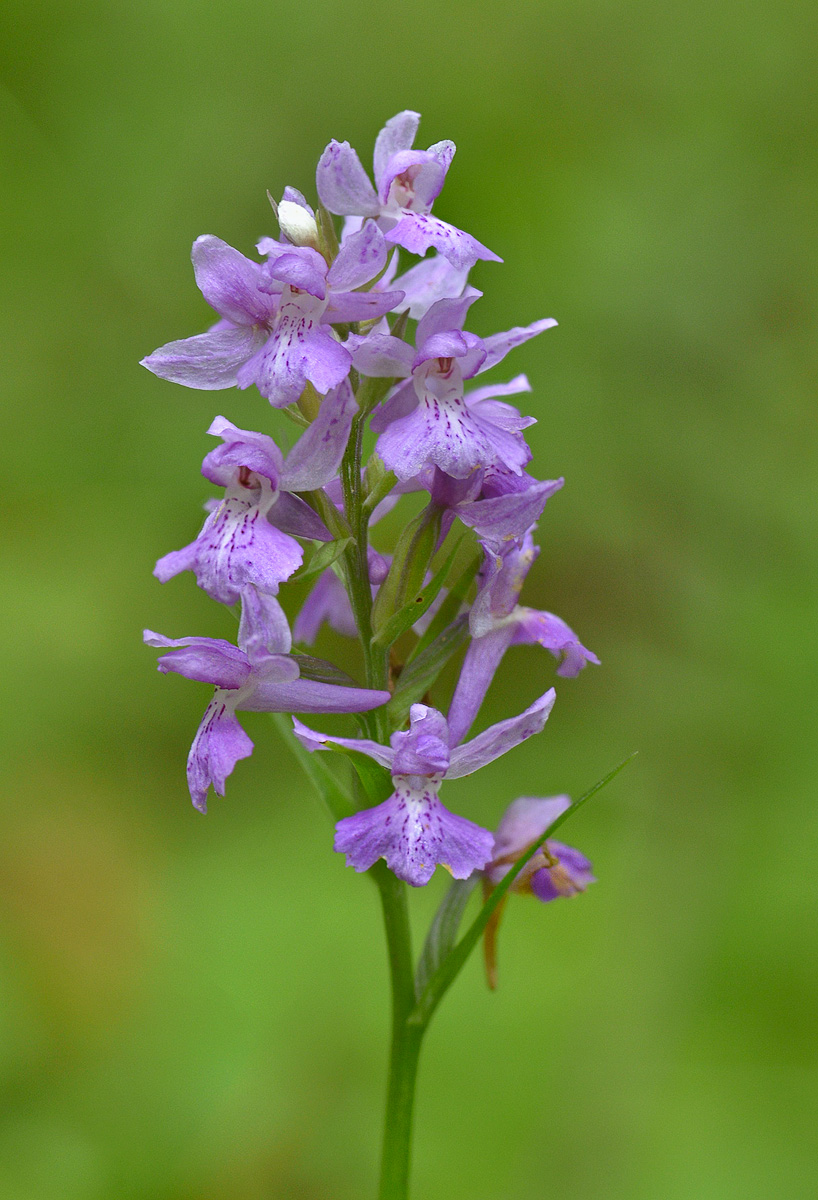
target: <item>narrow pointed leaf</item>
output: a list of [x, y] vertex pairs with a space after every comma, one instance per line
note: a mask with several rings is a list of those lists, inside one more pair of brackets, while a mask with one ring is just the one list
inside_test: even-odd
[[408, 1019], [410, 1023], [424, 1026], [469, 957], [495, 910], [503, 899], [511, 885], [527, 863], [562, 824], [593, 796], [611, 781], [635, 756], [635, 752], [620, 763], [559, 816], [526, 852], [521, 855], [489, 896], [475, 920], [461, 939], [452, 949], [433, 975]]
[[402, 609], [410, 598], [414, 597], [421, 588], [430, 563], [434, 555], [439, 535], [442, 515], [441, 510], [430, 504], [406, 526], [398, 540], [388, 575], [379, 588], [372, 611], [372, 623], [376, 636], [394, 614]]
[[325, 571], [344, 551], [350, 543], [351, 538], [343, 538], [339, 540], [322, 544], [312, 556], [309, 563], [294, 575], [290, 577], [289, 582], [302, 582], [314, 579]]
[[431, 923], [417, 966], [415, 980], [416, 997], [420, 998], [430, 980], [454, 946], [462, 918], [472, 893], [481, 880], [477, 872], [465, 880], [453, 880], [443, 898]]
[[464, 613], [439, 634], [422, 653], [412, 658], [401, 672], [392, 698], [386, 707], [394, 726], [400, 726], [409, 712], [411, 705], [421, 699], [432, 687], [448, 661], [469, 638], [468, 616]]
[[425, 614], [436, 598], [451, 569], [459, 547], [455, 546], [443, 564], [429, 582], [410, 599], [379, 628], [372, 639], [373, 644], [389, 647], [420, 618]]
[[361, 684], [339, 667], [327, 660], [293, 650], [292, 655], [299, 665], [301, 678], [334, 685], [359, 688]]
[[407, 661], [407, 665], [411, 664], [426, 651], [457, 618], [461, 607], [479, 568], [481, 556], [475, 555], [451, 589], [424, 633], [412, 650]]

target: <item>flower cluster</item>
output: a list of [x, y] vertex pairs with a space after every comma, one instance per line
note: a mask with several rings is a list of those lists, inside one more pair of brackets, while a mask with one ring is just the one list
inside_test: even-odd
[[[236, 643], [211, 637], [168, 638], [146, 630], [146, 643], [163, 649], [158, 666], [216, 688], [191, 747], [187, 771], [192, 803], [204, 813], [209, 787], [223, 796], [227, 776], [254, 747], [235, 714], [240, 711], [357, 714], [361, 736], [341, 737], [317, 732], [293, 716], [294, 734], [308, 752], [335, 747], [360, 764], [360, 754], [379, 765], [387, 798], [338, 821], [334, 846], [357, 872], [383, 858], [397, 876], [415, 886], [427, 883], [440, 863], [458, 880], [482, 871], [487, 887], [496, 885], [519, 855], [565, 807], [566, 799], [517, 799], [494, 834], [444, 807], [439, 795], [445, 781], [469, 775], [542, 730], [555, 700], [554, 688], [542, 686], [530, 707], [466, 740], [501, 661], [511, 645], [538, 643], [555, 656], [558, 676], [574, 676], [595, 657], [560, 617], [519, 603], [524, 581], [538, 553], [532, 535], [548, 501], [564, 481], [534, 479], [524, 431], [534, 422], [508, 400], [531, 390], [526, 376], [475, 386], [469, 381], [498, 365], [513, 349], [557, 324], [550, 318], [481, 338], [463, 327], [480, 293], [467, 280], [477, 260], [502, 261], [474, 237], [431, 214], [456, 150], [449, 140], [414, 150], [419, 114], [406, 111], [389, 120], [375, 142], [374, 185], [349, 143], [331, 141], [317, 165], [317, 208], [292, 187], [274, 204], [280, 236], [261, 238], [251, 259], [212, 235], [197, 238], [191, 254], [197, 285], [219, 319], [204, 333], [166, 344], [142, 361], [156, 376], [200, 390], [254, 387], [301, 431], [287, 454], [268, 433], [245, 430], [219, 415], [208, 430], [220, 442], [203, 460], [202, 473], [222, 494], [210, 501], [202, 529], [190, 544], [159, 559], [154, 572], [161, 582], [189, 569], [204, 592], [239, 615]], [[589, 863], [575, 850], [549, 841], [515, 881], [512, 890], [529, 892], [545, 901], [582, 890], [591, 879]], [[361, 645], [361, 682], [305, 652], [325, 623]], [[377, 523], [400, 503], [415, 506], [391, 547], [369, 544]], [[314, 581], [291, 625], [279, 594], [296, 580]], [[439, 682], [443, 668], [466, 648], [449, 703]], [[361, 450], [367, 428], [376, 436], [368, 462]], [[345, 218], [339, 241], [331, 213]], [[421, 256], [413, 266], [401, 261], [405, 254]]]

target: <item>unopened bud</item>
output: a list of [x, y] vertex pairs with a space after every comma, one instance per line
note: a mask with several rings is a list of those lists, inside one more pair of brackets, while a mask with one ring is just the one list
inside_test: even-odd
[[281, 232], [292, 245], [317, 248], [319, 239], [318, 227], [314, 216], [305, 208], [299, 204], [292, 201], [282, 200], [278, 205], [277, 215]]

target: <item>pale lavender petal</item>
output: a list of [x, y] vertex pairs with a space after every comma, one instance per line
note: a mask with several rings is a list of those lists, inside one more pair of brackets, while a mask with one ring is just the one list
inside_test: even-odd
[[429, 214], [404, 212], [396, 226], [384, 235], [387, 241], [399, 245], [413, 253], [423, 256], [429, 248], [434, 248], [459, 269], [470, 269], [478, 259], [502, 262], [502, 259], [468, 234]]
[[564, 479], [538, 482], [525, 491], [460, 503], [456, 509], [456, 514], [463, 523], [472, 528], [483, 543], [489, 548], [499, 550], [503, 543], [510, 539], [521, 539], [528, 528], [539, 519], [549, 498], [563, 486]]
[[486, 348], [488, 352], [487, 358], [479, 370], [483, 372], [500, 362], [512, 349], [549, 329], [557, 326], [557, 321], [553, 319], [542, 319], [524, 327], [516, 327], [505, 332], [493, 335], [483, 339]]
[[534, 842], [541, 837], [552, 823], [570, 807], [571, 800], [566, 794], [553, 797], [543, 798], [526, 796], [518, 798], [510, 804], [503, 815], [496, 831], [493, 856], [495, 860], [505, 858], [515, 860]]
[[312, 216], [314, 216], [314, 211], [307, 201], [304, 195], [297, 189], [289, 185], [285, 187], [282, 199], [283, 202], [289, 202], [297, 204], [306, 210]]
[[416, 344], [419, 350], [426, 340], [435, 334], [453, 330], [462, 330], [469, 308], [477, 300], [484, 294], [474, 287], [468, 287], [460, 296], [441, 299], [433, 305], [419, 322], [416, 334]]
[[194, 242], [191, 254], [196, 281], [206, 301], [221, 316], [241, 325], [251, 325], [268, 321], [274, 310], [275, 302], [261, 289], [266, 277], [266, 268], [250, 260], [220, 239], [211, 235], [204, 235]]
[[504, 754], [526, 739], [542, 730], [553, 706], [556, 692], [551, 688], [525, 711], [517, 716], [495, 724], [464, 745], [453, 748], [451, 755], [451, 765], [447, 774], [447, 778], [459, 778], [471, 773]]
[[166, 344], [142, 360], [141, 364], [157, 376], [193, 388], [204, 390], [217, 390], [236, 386], [238, 371], [265, 343], [269, 335], [267, 330], [256, 326], [242, 325], [237, 327], [213, 329], [205, 333]]
[[513, 637], [513, 629], [501, 628], [490, 632], [486, 636], [472, 640], [466, 653], [448, 713], [448, 720], [451, 745], [458, 745], [468, 733], [477, 715], [497, 669]]
[[347, 344], [351, 350], [354, 368], [369, 377], [406, 377], [411, 371], [411, 366], [415, 351], [401, 339], [389, 335], [372, 333], [368, 336], [350, 335]]
[[224, 443], [208, 453], [202, 463], [202, 474], [217, 485], [226, 487], [235, 483], [236, 469], [242, 467], [269, 480], [274, 489], [278, 487], [283, 464], [281, 452], [271, 437], [263, 434], [238, 428], [226, 418], [219, 416], [212, 423], [207, 431], [209, 435], [222, 438]]
[[[292, 639], [286, 615], [275, 596], [260, 591], [252, 585], [247, 585], [241, 592], [242, 609], [238, 635], [238, 646], [254, 664], [262, 655], [287, 654], [291, 648]], [[295, 674], [290, 675], [291, 680], [298, 677], [298, 670], [295, 666]]]
[[424, 340], [412, 363], [413, 371], [425, 363], [437, 358], [462, 358], [474, 350], [480, 355], [484, 353], [480, 339], [476, 335], [465, 333], [458, 329], [451, 329], [433, 334]]
[[435, 157], [441, 164], [446, 172], [448, 170], [456, 151], [455, 143], [447, 138], [428, 147], [427, 152]]
[[420, 114], [411, 110], [404, 110], [389, 120], [377, 136], [374, 151], [374, 174], [379, 187], [383, 175], [393, 155], [412, 147], [420, 121]]
[[379, 433], [386, 429], [392, 422], [406, 416], [416, 408], [418, 403], [418, 398], [413, 379], [409, 378], [405, 383], [395, 387], [386, 401], [376, 408], [370, 421], [370, 428], [375, 432]]
[[577, 636], [562, 619], [550, 613], [519, 606], [515, 611], [514, 644], [539, 644], [551, 652], [560, 662], [556, 673], [563, 677], [575, 677], [589, 661], [599, 666], [599, 658], [582, 645]]
[[383, 204], [390, 209], [394, 205], [406, 210], [417, 212], [427, 212], [442, 189], [445, 179], [446, 169], [437, 156], [421, 150], [404, 150], [393, 155], [377, 183], [379, 196]]
[[384, 746], [369, 739], [354, 739], [342, 738], [326, 735], [310, 729], [294, 716], [293, 718], [294, 732], [303, 746], [311, 752], [324, 748], [328, 742], [363, 753], [388, 769], [391, 768], [394, 752], [390, 747]]
[[449, 765], [449, 733], [446, 718], [438, 710], [417, 702], [410, 708], [410, 727], [408, 731], [393, 733], [391, 741], [395, 754], [392, 770], [393, 774], [408, 775], [443, 776]]
[[143, 641], [152, 647], [173, 648], [173, 653], [160, 656], [156, 667], [161, 673], [174, 672], [193, 680], [212, 684], [225, 689], [236, 689], [242, 687], [250, 674], [250, 666], [244, 653], [231, 643], [224, 640], [201, 637], [170, 639], [151, 630], [144, 630]]
[[305, 371], [306, 376], [320, 394], [324, 394], [341, 384], [347, 377], [352, 365], [352, 359], [349, 351], [328, 332], [320, 328], [314, 330], [304, 345]]
[[471, 395], [466, 395], [466, 402], [470, 409], [483, 419], [498, 427], [510, 432], [519, 433], [537, 423], [537, 418], [528, 415], [524, 416], [513, 406], [493, 398], [488, 398], [475, 402]]
[[261, 679], [250, 695], [239, 703], [238, 707], [248, 711], [275, 711], [312, 713], [351, 712], [363, 712], [381, 706], [391, 698], [389, 692], [333, 685], [306, 679], [299, 679], [290, 683], [268, 683]]
[[253, 743], [242, 729], [224, 692], [218, 691], [207, 708], [190, 750], [187, 765], [187, 776], [192, 802], [199, 811], [205, 813], [208, 789], [211, 784], [218, 795], [224, 796], [226, 778], [230, 775], [237, 761], [247, 757], [252, 753]]
[[[397, 306], [399, 311], [408, 308], [410, 317], [415, 320], [422, 320], [433, 304], [442, 299], [458, 298], [462, 293], [468, 279], [468, 269], [456, 268], [442, 255], [435, 255], [421, 261], [394, 281], [393, 286], [404, 291], [404, 300]], [[385, 286], [382, 279], [378, 286]]]
[[360, 232], [352, 235], [345, 241], [328, 272], [327, 279], [332, 289], [338, 291], [351, 291], [366, 284], [382, 271], [386, 265], [387, 257], [387, 247], [382, 234], [375, 222], [370, 220], [364, 224]]
[[306, 292], [320, 300], [326, 299], [326, 287], [327, 265], [322, 255], [309, 247], [292, 247], [289, 251], [281, 255], [268, 265], [267, 270], [270, 279], [276, 280]]
[[397, 307], [403, 299], [403, 291], [379, 291], [373, 290], [360, 292], [339, 292], [333, 293], [322, 319], [323, 323], [347, 323], [376, 320]]
[[446, 865], [455, 878], [462, 879], [485, 866], [490, 859], [493, 840], [490, 833], [470, 821], [450, 813], [440, 802], [433, 785], [410, 786], [401, 776], [395, 793], [383, 804], [343, 819], [336, 826], [335, 851], [347, 854], [347, 864], [359, 872], [367, 870], [380, 858], [385, 858], [388, 867], [400, 878], [414, 886], [423, 886], [430, 880], [438, 863]]
[[276, 325], [265, 346], [238, 374], [238, 384], [242, 389], [255, 383], [261, 393], [277, 408], [298, 401], [308, 378], [322, 394], [341, 382], [349, 372], [351, 361], [350, 353], [318, 324], [326, 305], [304, 294], [283, 302]]
[[352, 419], [358, 407], [348, 381], [344, 379], [340, 385], [329, 392], [322, 402], [317, 416], [303, 434], [288, 455], [282, 473], [282, 486], [289, 492], [317, 490], [337, 475], [348, 440]]
[[333, 139], [326, 148], [318, 164], [316, 175], [317, 191], [322, 203], [331, 212], [341, 215], [356, 215], [376, 217], [380, 212], [380, 203], [371, 183], [364, 170], [356, 153], [347, 142], [339, 143]]
[[157, 561], [153, 571], [154, 576], [163, 583], [185, 570], [195, 570], [198, 552], [198, 539], [182, 549], [168, 553]]
[[466, 394], [466, 399], [469, 404], [479, 403], [487, 399], [518, 394], [524, 392], [531, 392], [532, 390], [528, 377], [524, 374], [520, 374], [505, 384], [488, 384], [472, 390]]

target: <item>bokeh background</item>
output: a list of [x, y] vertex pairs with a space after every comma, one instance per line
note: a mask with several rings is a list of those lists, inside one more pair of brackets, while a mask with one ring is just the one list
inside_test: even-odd
[[[274, 227], [264, 192], [293, 184], [314, 196], [313, 167], [329, 137], [348, 138], [366, 161], [382, 121], [405, 106], [423, 111], [420, 145], [451, 136], [459, 150], [436, 211], [492, 246], [506, 262], [476, 268], [478, 334], [553, 314], [561, 324], [505, 364], [533, 380], [535, 474], [568, 478], [540, 525], [542, 552], [525, 599], [565, 616], [604, 663], [561, 685], [544, 735], [447, 793], [450, 803], [489, 825], [516, 794], [579, 793], [634, 748], [641, 755], [564, 833], [593, 859], [600, 882], [572, 903], [509, 905], [502, 930], [500, 991], [488, 994], [475, 959], [436, 1016], [421, 1069], [414, 1194], [421, 1200], [507, 1200], [518, 1195], [579, 1200], [760, 1200], [816, 1194], [816, 965], [815, 616], [816, 50], [813, 6], [805, 0], [666, 3], [603, 0], [414, 5], [96, 0], [5, 0], [0, 18], [3, 468], [2, 938], [0, 1192], [3, 1200], [353, 1200], [373, 1194], [386, 1050], [386, 976], [375, 891], [332, 854], [327, 820], [264, 715], [245, 718], [257, 748], [204, 819], [189, 807], [183, 764], [207, 691], [156, 671], [140, 629], [229, 636], [231, 619], [182, 576], [163, 588], [150, 575], [155, 558], [191, 539], [210, 488], [198, 473], [214, 414], [277, 433], [284, 423], [254, 394], [193, 392], [153, 378], [136, 363], [160, 343], [203, 329], [210, 318], [187, 261], [193, 237], [211, 231], [246, 252]], [[546, 654], [521, 649], [508, 656], [484, 718], [516, 712], [553, 680]], [[413, 896], [420, 929], [444, 883]]]

